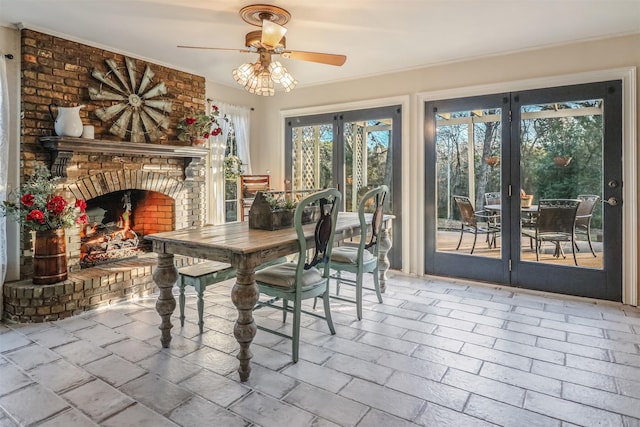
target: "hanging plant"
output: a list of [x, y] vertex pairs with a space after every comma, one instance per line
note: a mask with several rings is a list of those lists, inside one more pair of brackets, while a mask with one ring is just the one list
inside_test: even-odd
[[224, 174], [225, 180], [234, 181], [238, 179], [242, 172], [241, 167], [242, 169], [242, 163], [239, 157], [232, 155], [224, 157]]

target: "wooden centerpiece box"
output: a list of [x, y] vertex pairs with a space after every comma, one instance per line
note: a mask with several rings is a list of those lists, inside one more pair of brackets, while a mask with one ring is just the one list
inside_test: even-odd
[[[281, 191], [260, 191], [257, 193], [249, 211], [249, 228], [255, 229], [272, 230], [276, 230], [294, 226], [294, 214], [298, 201], [317, 190], [306, 190], [302, 191], [289, 192]], [[320, 210], [319, 206], [308, 206], [303, 213], [302, 222], [304, 224], [312, 223], [318, 220]]]

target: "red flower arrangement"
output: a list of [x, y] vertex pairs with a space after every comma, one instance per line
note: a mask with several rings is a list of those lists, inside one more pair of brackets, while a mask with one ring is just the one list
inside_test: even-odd
[[211, 112], [209, 115], [202, 113], [197, 113], [192, 110], [188, 112], [186, 116], [177, 123], [177, 128], [179, 132], [178, 139], [182, 141], [189, 141], [194, 138], [202, 138], [206, 139], [210, 137], [219, 135], [222, 131], [219, 120], [227, 120], [227, 117], [220, 117], [219, 107], [213, 105], [211, 108]]
[[2, 215], [10, 215], [14, 217], [29, 230], [36, 231], [52, 230], [71, 227], [76, 224], [86, 224], [88, 220], [85, 210], [87, 206], [85, 200], [77, 199], [74, 205], [69, 204], [62, 196], [55, 194], [57, 179], [52, 179], [49, 170], [43, 164], [37, 164], [33, 175], [23, 184], [18, 192], [12, 192], [10, 196], [13, 200], [4, 201], [0, 207]]

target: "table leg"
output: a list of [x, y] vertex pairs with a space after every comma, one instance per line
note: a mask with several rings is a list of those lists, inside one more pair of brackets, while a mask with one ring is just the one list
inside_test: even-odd
[[159, 295], [156, 304], [156, 309], [161, 318], [161, 324], [159, 328], [161, 331], [161, 343], [164, 348], [168, 348], [171, 341], [171, 331], [172, 325], [170, 319], [176, 307], [176, 301], [171, 290], [177, 281], [178, 273], [174, 265], [174, 254], [158, 253], [158, 265], [153, 274], [153, 278], [159, 289]]
[[391, 240], [389, 236], [389, 229], [383, 226], [381, 230], [380, 237], [380, 243], [378, 259], [379, 271], [379, 278], [380, 290], [383, 294], [386, 290], [386, 282], [387, 278], [386, 274], [390, 266], [390, 263], [387, 254], [391, 248], [392, 244]]
[[238, 370], [241, 382], [248, 381], [251, 371], [250, 362], [252, 355], [250, 349], [250, 345], [256, 334], [257, 328], [253, 316], [253, 309], [259, 298], [259, 289], [255, 281], [255, 268], [237, 268], [236, 282], [232, 289], [231, 295], [233, 304], [235, 305], [238, 311], [238, 317], [234, 326], [234, 335], [240, 347], [237, 357], [240, 363]]

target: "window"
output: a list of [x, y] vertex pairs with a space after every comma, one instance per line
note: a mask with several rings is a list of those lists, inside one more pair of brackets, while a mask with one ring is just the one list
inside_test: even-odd
[[[228, 162], [225, 161], [224, 174], [224, 199], [225, 213], [224, 218], [225, 222], [234, 222], [239, 220], [238, 209], [238, 180], [232, 165], [228, 166]], [[231, 156], [238, 156], [237, 143], [233, 124], [230, 120], [229, 125], [229, 129], [226, 142], [225, 160], [229, 158]]]
[[391, 190], [385, 205], [385, 211], [395, 215], [392, 225], [393, 244], [389, 256], [393, 268], [399, 268], [400, 263], [402, 215], [400, 211], [401, 201], [401, 183], [399, 176], [401, 153], [401, 125], [402, 111], [399, 104], [374, 108], [313, 115], [285, 117], [285, 182], [288, 190], [300, 191], [330, 187], [338, 188], [343, 194], [343, 210], [349, 211], [357, 207], [359, 199], [369, 188], [385, 183]]

